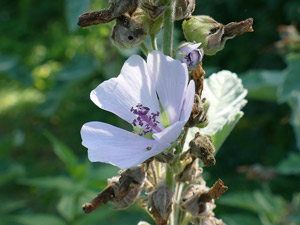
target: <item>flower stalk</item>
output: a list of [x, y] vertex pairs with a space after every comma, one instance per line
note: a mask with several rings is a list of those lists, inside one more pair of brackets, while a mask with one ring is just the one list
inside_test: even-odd
[[175, 1], [173, 0], [165, 0], [165, 4], [168, 5], [164, 13], [163, 18], [163, 25], [164, 29], [163, 38], [163, 50], [164, 54], [171, 56], [172, 56], [173, 48], [173, 41], [174, 23], [174, 13]]

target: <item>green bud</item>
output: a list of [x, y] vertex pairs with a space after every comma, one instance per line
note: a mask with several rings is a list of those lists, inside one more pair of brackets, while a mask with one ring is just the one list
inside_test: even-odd
[[183, 31], [186, 39], [191, 42], [197, 42], [197, 43], [201, 42], [203, 44], [199, 47], [203, 47], [205, 55], [213, 55], [224, 48], [226, 40], [234, 38], [237, 35], [242, 34], [246, 32], [253, 32], [252, 23], [253, 25], [253, 19], [249, 18], [243, 21], [239, 22], [233, 22], [226, 25], [219, 23], [212, 18], [208, 16], [200, 15], [202, 16], [193, 16], [183, 22]]

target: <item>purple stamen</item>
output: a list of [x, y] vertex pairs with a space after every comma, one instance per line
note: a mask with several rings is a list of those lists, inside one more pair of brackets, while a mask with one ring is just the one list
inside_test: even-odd
[[140, 103], [136, 105], [136, 108], [131, 107], [130, 111], [134, 114], [138, 116], [137, 118], [133, 120], [132, 124], [133, 126], [137, 126], [137, 124], [143, 128], [142, 132], [139, 134], [140, 136], [145, 135], [150, 132], [153, 132], [154, 129], [157, 132], [161, 132], [162, 130], [157, 126], [159, 123], [159, 121], [157, 121], [157, 117], [161, 114], [157, 111], [156, 113], [151, 113], [150, 115], [146, 115], [149, 113], [150, 110], [151, 109], [143, 105]]

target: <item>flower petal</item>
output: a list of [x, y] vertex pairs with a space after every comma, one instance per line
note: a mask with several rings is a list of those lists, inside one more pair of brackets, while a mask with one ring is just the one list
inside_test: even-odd
[[186, 64], [182, 64], [179, 60], [175, 60], [168, 56], [166, 56], [162, 53], [158, 51], [153, 51], [148, 55], [147, 62], [148, 67], [151, 74], [155, 79], [156, 86], [156, 90], [160, 101], [163, 107], [166, 112], [168, 119], [171, 125], [178, 121], [180, 114], [183, 102], [184, 94], [187, 86], [188, 78], [188, 72]]
[[81, 130], [82, 142], [83, 145], [88, 148], [88, 156], [91, 162], [104, 162], [112, 164], [117, 166], [122, 169], [128, 168], [142, 163], [147, 159], [163, 151], [169, 145], [160, 143], [154, 140], [147, 139], [138, 135], [108, 124], [100, 122], [91, 122], [84, 124]]
[[161, 143], [166, 143], [170, 144], [176, 140], [179, 136], [186, 122], [187, 121], [179, 121], [166, 128], [161, 132], [153, 134], [152, 136], [153, 138]]
[[184, 55], [188, 54], [193, 51], [197, 49], [198, 49], [201, 44], [201, 42], [197, 43], [194, 43], [188, 44], [185, 46], [179, 49], [178, 52], [179, 53], [186, 54]]
[[194, 102], [195, 90], [195, 84], [193, 80], [191, 80], [189, 84], [185, 93], [185, 96], [184, 101], [180, 118], [180, 121], [185, 121], [185, 122], [189, 119], [193, 106]]
[[130, 111], [131, 107], [135, 107], [138, 103], [142, 103], [145, 106], [150, 108], [151, 112], [160, 112], [160, 109], [155, 89], [156, 89], [153, 77], [150, 77], [146, 63], [141, 57], [137, 55], [133, 55], [125, 62], [123, 66], [120, 74], [117, 78], [113, 78], [100, 84], [98, 87], [91, 92], [91, 100], [98, 106], [103, 109], [111, 112], [117, 115], [123, 119], [130, 123], [137, 117]]

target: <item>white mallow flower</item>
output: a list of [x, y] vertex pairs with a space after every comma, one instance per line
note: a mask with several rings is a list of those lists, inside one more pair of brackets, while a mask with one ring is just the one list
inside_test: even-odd
[[112, 78], [100, 84], [97, 88], [92, 91], [90, 96], [92, 101], [100, 108], [111, 112], [133, 125], [136, 132], [130, 132], [103, 122], [89, 122], [83, 125], [81, 131], [82, 143], [88, 150], [88, 156], [90, 161], [95, 162], [106, 162], [117, 166], [122, 169], [128, 168], [142, 163], [149, 158], [158, 154], [171, 145], [179, 136], [190, 115], [193, 106], [195, 90], [195, 85], [193, 80], [188, 83], [188, 72], [186, 64], [165, 55], [158, 51], [153, 51], [148, 55], [146, 63], [140, 56], [136, 55], [131, 56], [123, 65], [120, 75], [116, 78]]

